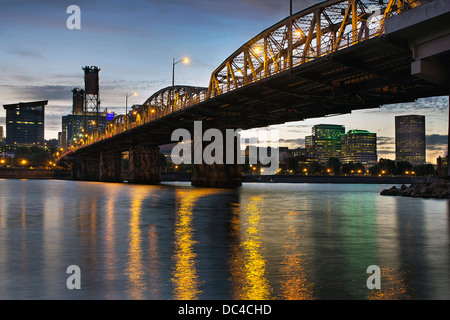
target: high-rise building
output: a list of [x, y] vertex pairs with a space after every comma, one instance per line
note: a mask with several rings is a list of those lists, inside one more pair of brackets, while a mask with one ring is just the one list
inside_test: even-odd
[[48, 100], [43, 101], [29, 102], [5, 105], [3, 106], [6, 110], [6, 144], [10, 145], [19, 144], [29, 145], [36, 144], [44, 145], [44, 120], [45, 106], [48, 103]]
[[314, 149], [313, 136], [311, 135], [309, 136], [305, 136], [305, 155], [310, 161], [314, 161]]
[[311, 134], [310, 136], [306, 136], [305, 139], [305, 148], [308, 149], [313, 148], [313, 137]]
[[395, 135], [396, 157], [396, 161], [407, 161], [414, 165], [425, 164], [426, 158], [425, 128], [425, 116], [419, 115], [408, 115], [404, 116], [395, 116]]
[[[60, 146], [64, 148], [81, 138], [86, 134], [95, 128], [101, 129], [106, 127], [107, 123], [107, 112], [102, 112], [98, 114], [95, 112], [87, 112], [83, 114], [70, 114], [62, 117], [62, 131], [61, 135], [65, 140], [59, 142]], [[87, 124], [87, 127], [84, 125]]]
[[3, 126], [0, 126], [0, 143], [4, 143], [3, 142], [4, 135]]
[[312, 128], [313, 151], [314, 157], [320, 163], [324, 164], [328, 162], [329, 158], [340, 158], [341, 146], [341, 137], [345, 132], [345, 127], [342, 125], [337, 125], [322, 124], [316, 125]]
[[373, 133], [366, 130], [349, 130], [346, 134], [341, 136], [341, 162], [344, 163], [350, 163], [350, 162], [363, 164], [365, 168], [369, 168], [377, 164], [377, 148], [376, 133]]

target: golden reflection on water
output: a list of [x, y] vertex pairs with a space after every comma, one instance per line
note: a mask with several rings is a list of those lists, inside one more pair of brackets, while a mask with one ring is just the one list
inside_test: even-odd
[[79, 204], [80, 208], [79, 225], [81, 236], [82, 241], [90, 242], [88, 244], [84, 244], [89, 248], [89, 254], [87, 258], [90, 264], [94, 265], [98, 265], [98, 258], [96, 250], [97, 246], [98, 234], [97, 226], [98, 196], [97, 194], [91, 194]]
[[106, 203], [105, 234], [105, 253], [104, 257], [105, 269], [105, 277], [107, 281], [108, 291], [108, 298], [114, 298], [114, 291], [111, 284], [116, 278], [116, 273], [117, 259], [115, 247], [116, 245], [116, 235], [115, 222], [116, 218], [115, 216], [116, 198], [120, 190], [119, 185], [110, 184], [106, 191], [108, 195]]
[[43, 259], [45, 274], [42, 282], [49, 289], [58, 285], [58, 280], [53, 276], [58, 273], [61, 267], [60, 257], [64, 253], [62, 240], [64, 239], [64, 234], [62, 229], [64, 216], [62, 213], [64, 212], [64, 206], [62, 193], [59, 189], [48, 188], [43, 196], [43, 210], [42, 214], [43, 222]]
[[[239, 246], [234, 246], [232, 250], [231, 271], [233, 284], [232, 293], [232, 298], [239, 300], [266, 300], [270, 299], [272, 289], [266, 277], [266, 261], [262, 253], [263, 249], [261, 238], [261, 229], [260, 220], [262, 211], [260, 207], [263, 202], [263, 197], [259, 196], [254, 196], [250, 198], [248, 203], [235, 208], [232, 220], [232, 234], [238, 238], [242, 233], [243, 239]], [[244, 228], [241, 233], [241, 220], [244, 216], [246, 219], [242, 225]]]
[[176, 195], [177, 208], [175, 225], [174, 256], [173, 255], [174, 265], [172, 281], [174, 285], [174, 299], [179, 300], [196, 300], [203, 291], [200, 289], [201, 283], [198, 278], [196, 263], [196, 254], [194, 250], [194, 246], [197, 242], [193, 238], [194, 229], [192, 224], [193, 214], [193, 210], [196, 203], [200, 198], [217, 193], [222, 191], [215, 189], [191, 189], [185, 190], [177, 188]]
[[[160, 278], [157, 227], [153, 224], [149, 225], [148, 238], [148, 247], [147, 252], [144, 252], [144, 239], [145, 235], [141, 224], [143, 208], [142, 209], [143, 201], [151, 196], [155, 196], [153, 187], [149, 186], [134, 186], [131, 191], [131, 202], [129, 223], [128, 246], [128, 257], [125, 274], [128, 278], [127, 293], [132, 300], [140, 300], [148, 298], [146, 294], [150, 293], [152, 299], [158, 299], [160, 295]], [[114, 237], [113, 226], [114, 222], [112, 221], [107, 224], [107, 233], [112, 244], [115, 244]], [[114, 207], [107, 210], [107, 217], [113, 219]], [[115, 261], [115, 255], [114, 248], [110, 248], [111, 257], [111, 261]], [[114, 199], [109, 199], [108, 204], [114, 205]], [[148, 292], [148, 285], [150, 291]]]
[[370, 291], [367, 295], [368, 300], [408, 300], [412, 298], [408, 293], [407, 286], [405, 283], [404, 274], [400, 273], [392, 268], [385, 267], [381, 267], [381, 289], [374, 289]]
[[161, 284], [159, 256], [158, 247], [159, 247], [158, 240], [158, 233], [155, 225], [153, 223], [150, 227], [148, 237], [149, 235], [149, 247], [148, 251], [149, 259], [149, 265], [150, 269], [149, 274], [151, 281], [150, 286], [150, 291], [152, 298], [157, 299], [161, 299], [160, 294], [160, 288]]
[[129, 235], [128, 264], [127, 264], [126, 273], [129, 279], [128, 292], [131, 299], [145, 299], [144, 292], [146, 288], [146, 284], [144, 280], [145, 273], [144, 269], [142, 251], [142, 240], [140, 223], [141, 217], [141, 209], [143, 200], [149, 195], [149, 187], [138, 187], [132, 189], [132, 197], [130, 217], [129, 226], [130, 226]]
[[313, 288], [314, 284], [309, 281], [305, 271], [303, 254], [299, 245], [300, 238], [304, 238], [304, 235], [300, 235], [295, 224], [300, 213], [294, 212], [290, 212], [285, 216], [288, 223], [284, 248], [284, 258], [282, 262], [280, 271], [282, 276], [281, 289], [281, 299], [290, 300], [309, 300], [313, 299]]

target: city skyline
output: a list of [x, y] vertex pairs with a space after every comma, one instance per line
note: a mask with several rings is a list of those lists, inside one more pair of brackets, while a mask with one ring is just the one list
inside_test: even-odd
[[[189, 57], [190, 63], [177, 65], [175, 73], [175, 83], [202, 86], [207, 86], [212, 71], [233, 52], [249, 39], [289, 14], [289, 0], [283, 3], [259, 0], [221, 2], [200, 0], [195, 2], [169, 1], [162, 3], [154, 1], [134, 1], [130, 5], [112, 1], [105, 5], [104, 1], [78, 1], [81, 10], [81, 30], [68, 30], [66, 26], [68, 3], [55, 4], [50, 1], [44, 1], [37, 4], [25, 1], [4, 5], [0, 21], [0, 37], [5, 45], [0, 50], [0, 57], [9, 63], [2, 66], [0, 89], [1, 105], [38, 100], [49, 100], [45, 119], [45, 139], [56, 139], [61, 129], [62, 116], [69, 114], [72, 107], [72, 88], [83, 87], [83, 65], [97, 65], [100, 69], [100, 93], [101, 107], [121, 114], [125, 113], [125, 97], [128, 92], [138, 92], [137, 97], [130, 98], [129, 105], [142, 103], [156, 91], [171, 84], [173, 58]], [[355, 111], [350, 114], [302, 121], [273, 126], [280, 130], [280, 146], [294, 147], [304, 145], [304, 137], [310, 134], [311, 127], [318, 124], [342, 124], [348, 129], [363, 129], [377, 133], [379, 157], [395, 159], [395, 128], [394, 117], [398, 115], [418, 114], [426, 116], [427, 161], [433, 163], [439, 155], [445, 156], [448, 126], [448, 97], [435, 97], [404, 104], [384, 106], [378, 109]], [[322, 1], [293, 1], [295, 12]], [[0, 125], [5, 126], [5, 111], [0, 110]], [[155, 19], [147, 19], [149, 14]]]

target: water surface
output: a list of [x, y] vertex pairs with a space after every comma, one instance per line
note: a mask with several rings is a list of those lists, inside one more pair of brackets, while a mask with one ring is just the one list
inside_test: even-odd
[[[449, 208], [448, 200], [424, 199], [379, 196], [379, 191], [391, 186], [355, 184], [295, 184], [245, 183], [239, 190], [195, 188], [188, 183], [164, 183], [157, 186], [50, 180], [4, 180], [0, 181], [0, 299], [297, 299], [450, 299]], [[66, 283], [69, 276], [66, 272], [69, 265], [78, 265], [81, 271], [81, 290], [68, 290]], [[368, 290], [366, 283], [368, 278], [367, 267], [375, 264], [381, 268], [381, 289]]]

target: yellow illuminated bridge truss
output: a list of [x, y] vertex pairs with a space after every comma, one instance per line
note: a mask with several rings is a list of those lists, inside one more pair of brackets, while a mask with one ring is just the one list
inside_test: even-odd
[[153, 95], [138, 109], [127, 115], [116, 116], [104, 130], [95, 129], [71, 147], [72, 151], [103, 140], [149, 122], [162, 118], [176, 112], [266, 78], [276, 75], [320, 57], [326, 56], [343, 49], [384, 34], [384, 24], [386, 19], [419, 6], [433, 0], [329, 0], [306, 9], [290, 16], [262, 32], [242, 46], [224, 61], [212, 74], [208, 87], [173, 86], [162, 89]]

